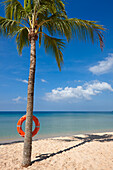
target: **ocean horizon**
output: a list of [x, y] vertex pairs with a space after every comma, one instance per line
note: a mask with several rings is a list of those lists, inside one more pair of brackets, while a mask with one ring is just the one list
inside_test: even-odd
[[[33, 139], [37, 139], [44, 138], [59, 136], [69, 136], [77, 134], [82, 134], [98, 132], [112, 132], [113, 130], [113, 112], [107, 111], [58, 111], [34, 111], [33, 114], [35, 116], [39, 119], [40, 125], [40, 129], [38, 133]], [[18, 141], [22, 140], [23, 142], [23, 137], [20, 136], [17, 131], [17, 123], [20, 118], [27, 113], [24, 111], [0, 111], [0, 143], [14, 141]], [[25, 127], [25, 123], [24, 121], [22, 128], [24, 131]], [[33, 125], [33, 130], [34, 128], [34, 123]]]

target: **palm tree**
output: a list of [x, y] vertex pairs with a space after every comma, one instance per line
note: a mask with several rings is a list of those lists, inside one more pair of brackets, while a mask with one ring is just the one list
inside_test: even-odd
[[[30, 165], [31, 163], [32, 138], [32, 127], [33, 107], [34, 85], [35, 76], [36, 54], [36, 41], [38, 41], [40, 47], [42, 42], [44, 43], [45, 51], [48, 52], [52, 51], [54, 55], [60, 71], [61, 69], [61, 65], [63, 62], [63, 55], [62, 51], [64, 47], [65, 43], [63, 39], [59, 39], [58, 36], [65, 37], [68, 42], [74, 36], [77, 38], [84, 40], [91, 39], [93, 44], [95, 40], [99, 40], [101, 49], [103, 46], [103, 36], [102, 32], [105, 30], [102, 25], [98, 25], [96, 21], [83, 20], [75, 18], [68, 18], [65, 10], [65, 6], [62, 0], [24, 0], [24, 5], [17, 0], [7, 0], [4, 2], [5, 8], [5, 17], [0, 17], [0, 33], [8, 37], [16, 37], [17, 49], [20, 55], [24, 46], [31, 46], [30, 57], [30, 66], [28, 84], [27, 106], [26, 119], [25, 136], [24, 140], [23, 159], [22, 166], [26, 167]], [[53, 36], [57, 36], [56, 38]]]

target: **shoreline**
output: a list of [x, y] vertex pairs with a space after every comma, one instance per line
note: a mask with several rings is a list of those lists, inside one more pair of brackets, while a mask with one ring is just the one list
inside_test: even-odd
[[32, 170], [36, 169], [43, 170], [43, 169], [50, 170], [64, 170], [68, 169], [75, 170], [102, 170], [100, 169], [107, 170], [112, 170], [113, 164], [113, 132], [105, 132], [103, 133], [99, 133], [81, 134], [66, 136], [55, 137], [42, 139], [34, 140], [32, 143], [32, 164], [30, 167], [26, 168], [22, 168], [21, 166], [23, 150], [23, 142], [18, 142], [10, 144], [2, 145], [0, 145], [0, 169], [5, 170], [7, 169], [12, 170], [21, 170], [19, 169], [25, 170], [27, 169]]
[[[66, 134], [54, 135], [52, 135], [48, 136], [48, 135], [44, 137], [39, 137], [38, 139], [38, 137], [33, 139], [32, 141], [36, 141], [46, 139], [56, 138], [61, 137], [69, 137], [77, 135], [85, 135], [90, 134], [88, 135], [93, 134], [98, 134], [105, 133], [110, 134], [108, 133], [113, 133], [113, 130], [109, 131], [102, 131], [96, 130], [98, 131], [85, 132], [81, 133], [77, 132], [69, 134], [64, 135]], [[22, 136], [22, 139], [18, 138], [19, 139], [10, 139], [6, 140], [8, 139], [2, 139], [4, 140], [0, 139], [0, 145], [8, 145], [18, 143], [24, 143], [24, 139]]]

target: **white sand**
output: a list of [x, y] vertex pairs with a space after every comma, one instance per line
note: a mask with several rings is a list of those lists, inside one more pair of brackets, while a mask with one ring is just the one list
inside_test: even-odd
[[33, 161], [31, 166], [27, 168], [23, 168], [21, 167], [22, 157], [23, 143], [17, 143], [5, 145], [1, 145], [0, 148], [0, 170], [19, 170], [23, 169], [23, 170], [27, 169], [34, 170], [113, 170], [113, 132], [102, 133], [85, 135], [79, 135], [68, 137], [61, 137], [45, 139], [34, 141], [33, 142], [32, 161]]

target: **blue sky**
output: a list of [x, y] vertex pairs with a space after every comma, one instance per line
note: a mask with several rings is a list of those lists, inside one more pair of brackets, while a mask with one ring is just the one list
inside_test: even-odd
[[[100, 24], [104, 25], [107, 29], [104, 34], [105, 40], [105, 46], [103, 51], [100, 50], [99, 43], [92, 45], [90, 41], [86, 42], [79, 41], [75, 39], [71, 41], [66, 46], [63, 53], [64, 55], [64, 64], [62, 67], [62, 71], [60, 72], [57, 66], [55, 59], [52, 55], [45, 54], [43, 46], [39, 49], [37, 43], [37, 53], [36, 51], [37, 59], [36, 70], [35, 87], [34, 106], [34, 110], [45, 111], [60, 110], [69, 111], [109, 111], [113, 110], [113, 21], [112, 23], [113, 13], [112, 9], [113, 5], [113, 0], [91, 0], [79, 0], [81, 1], [73, 0], [67, 0], [66, 10], [69, 17], [90, 20], [94, 20], [99, 21]], [[15, 39], [7, 39], [0, 36], [0, 111], [11, 110], [26, 110], [27, 100], [26, 102], [27, 94], [27, 83], [29, 71], [29, 66], [30, 48], [24, 48], [22, 55], [23, 56], [19, 56], [16, 47]], [[0, 12], [0, 16], [4, 16], [3, 7], [1, 7]]]

